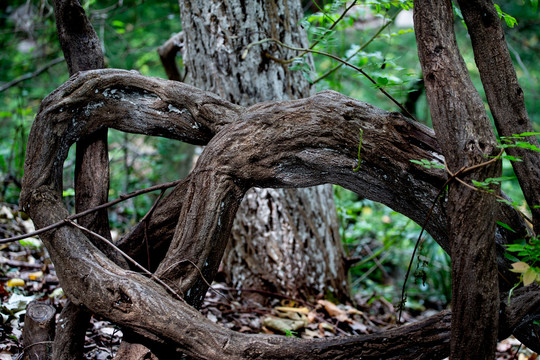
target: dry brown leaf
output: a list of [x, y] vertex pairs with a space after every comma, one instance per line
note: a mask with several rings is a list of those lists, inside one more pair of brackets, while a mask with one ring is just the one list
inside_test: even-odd
[[307, 314], [309, 313], [309, 309], [306, 307], [302, 307], [300, 308], [283, 306], [279, 306], [274, 308], [276, 309], [276, 310], [284, 312], [295, 312], [300, 313]]
[[269, 317], [264, 318], [262, 323], [265, 327], [273, 329], [284, 333], [287, 331], [296, 331], [306, 326], [306, 322], [299, 320], [294, 320], [281, 318], [272, 316], [267, 316]]
[[349, 308], [348, 307], [347, 312], [349, 314], [358, 315], [362, 315], [365, 314], [361, 311], [355, 308], [351, 308], [353, 307]]
[[328, 314], [336, 319], [341, 322], [351, 322], [345, 311], [341, 309], [336, 305], [329, 301], [325, 300], [317, 300], [318, 304], [322, 305]]

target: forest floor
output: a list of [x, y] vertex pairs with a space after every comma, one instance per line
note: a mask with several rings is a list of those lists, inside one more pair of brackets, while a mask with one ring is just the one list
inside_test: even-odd
[[[239, 332], [277, 334], [307, 338], [368, 334], [397, 326], [398, 315], [394, 306], [383, 297], [375, 294], [356, 294], [354, 298], [355, 306], [348, 304], [336, 304], [324, 299], [316, 299], [310, 303], [287, 298], [280, 295], [247, 288], [242, 291], [255, 293], [267, 303], [263, 305], [257, 302], [237, 300], [238, 290], [228, 288], [224, 283], [214, 283], [207, 296], [201, 311], [212, 321]], [[26, 305], [32, 300], [45, 301], [54, 306], [58, 314], [66, 300], [58, 281], [54, 268], [47, 253], [38, 238], [31, 238], [7, 244], [0, 244], [0, 313], [1, 317], [0, 334], [0, 360], [22, 359], [23, 352], [22, 335]], [[86, 332], [85, 355], [86, 359], [104, 360], [113, 358], [121, 341], [122, 333], [118, 327], [98, 317], [92, 317], [90, 325]], [[0, 204], [0, 239], [33, 231], [33, 226], [30, 220], [25, 220], [16, 212], [14, 207], [6, 204]], [[537, 360], [539, 355], [522, 346], [515, 338], [511, 337], [500, 342], [497, 347], [497, 360]], [[402, 312], [402, 321], [406, 323], [420, 320], [435, 313], [432, 308], [423, 312], [417, 313]]]

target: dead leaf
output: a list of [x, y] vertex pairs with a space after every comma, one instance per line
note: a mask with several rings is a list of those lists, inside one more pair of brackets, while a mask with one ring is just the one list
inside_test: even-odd
[[349, 314], [356, 315], [363, 315], [365, 314], [361, 311], [355, 308], [350, 307], [350, 308], [347, 309], [347, 313]]
[[524, 286], [527, 286], [534, 282], [536, 279], [537, 275], [536, 271], [532, 268], [529, 268], [524, 272], [523, 277], [523, 282]]
[[20, 287], [25, 286], [25, 281], [22, 279], [18, 278], [15, 278], [8, 280], [6, 284], [8, 288], [9, 287]]
[[315, 310], [311, 311], [307, 314], [308, 323], [313, 323], [317, 321], [317, 314]]
[[31, 280], [37, 280], [43, 277], [43, 272], [41, 271], [36, 271], [38, 272], [33, 272], [28, 274], [28, 278]]
[[516, 262], [512, 264], [513, 269], [510, 269], [510, 271], [517, 273], [524, 273], [528, 270], [530, 266], [527, 263], [523, 262]]
[[318, 331], [314, 330], [305, 329], [301, 337], [306, 339], [319, 338], [321, 337]]
[[322, 305], [328, 314], [336, 319], [341, 322], [351, 322], [351, 321], [344, 310], [340, 309], [338, 306], [331, 302], [326, 300], [317, 300], [318, 304]]
[[287, 319], [271, 316], [267, 316], [269, 317], [264, 318], [262, 323], [265, 327], [273, 329], [284, 333], [287, 331], [296, 331], [305, 327], [306, 323], [303, 321]]
[[274, 308], [276, 309], [276, 310], [284, 312], [295, 312], [300, 313], [307, 314], [309, 313], [309, 309], [306, 307], [302, 307], [300, 308], [283, 306], [279, 306]]

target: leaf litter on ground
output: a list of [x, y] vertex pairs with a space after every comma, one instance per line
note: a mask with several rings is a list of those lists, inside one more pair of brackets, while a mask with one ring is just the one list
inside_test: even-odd
[[[375, 294], [357, 294], [354, 299], [356, 304], [337, 304], [321, 297], [311, 303], [287, 298], [279, 294], [264, 293], [266, 305], [249, 300], [240, 300], [235, 296], [239, 289], [230, 289], [225, 283], [213, 283], [200, 312], [213, 322], [235, 331], [257, 334], [262, 333], [301, 337], [306, 339], [339, 336], [364, 335], [392, 328], [397, 326], [397, 314], [392, 304], [382, 296]], [[57, 279], [55, 270], [46, 250], [37, 237], [29, 240], [0, 245], [0, 323], [0, 360], [10, 360], [19, 359], [23, 349], [22, 342], [22, 332], [27, 303], [34, 300], [46, 301], [55, 307], [58, 315], [67, 301]], [[121, 328], [97, 316], [93, 316], [85, 336], [85, 358], [99, 360], [112, 359], [118, 350], [122, 335]], [[13, 205], [0, 203], [0, 239], [29, 233], [34, 230], [32, 222]], [[511, 337], [499, 342], [497, 349], [497, 359], [537, 360], [538, 356], [520, 345], [519, 341]], [[402, 319], [407, 323], [417, 321], [432, 314], [434, 310], [429, 310], [421, 314], [403, 313]]]

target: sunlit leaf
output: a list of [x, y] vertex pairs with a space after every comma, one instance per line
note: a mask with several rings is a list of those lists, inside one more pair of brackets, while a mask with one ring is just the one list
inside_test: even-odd
[[6, 287], [20, 287], [25, 286], [25, 281], [22, 279], [18, 278], [14, 278], [7, 281], [6, 285], [8, 286]]
[[527, 263], [523, 262], [517, 262], [512, 264], [512, 269], [509, 270], [516, 273], [525, 273], [530, 267]]
[[36, 271], [38, 272], [33, 272], [28, 274], [28, 278], [31, 280], [37, 280], [43, 277], [43, 275], [44, 275], [42, 271]]
[[528, 286], [529, 285], [535, 281], [537, 276], [538, 275], [534, 269], [535, 268], [528, 268], [523, 275], [523, 282], [524, 286]]

